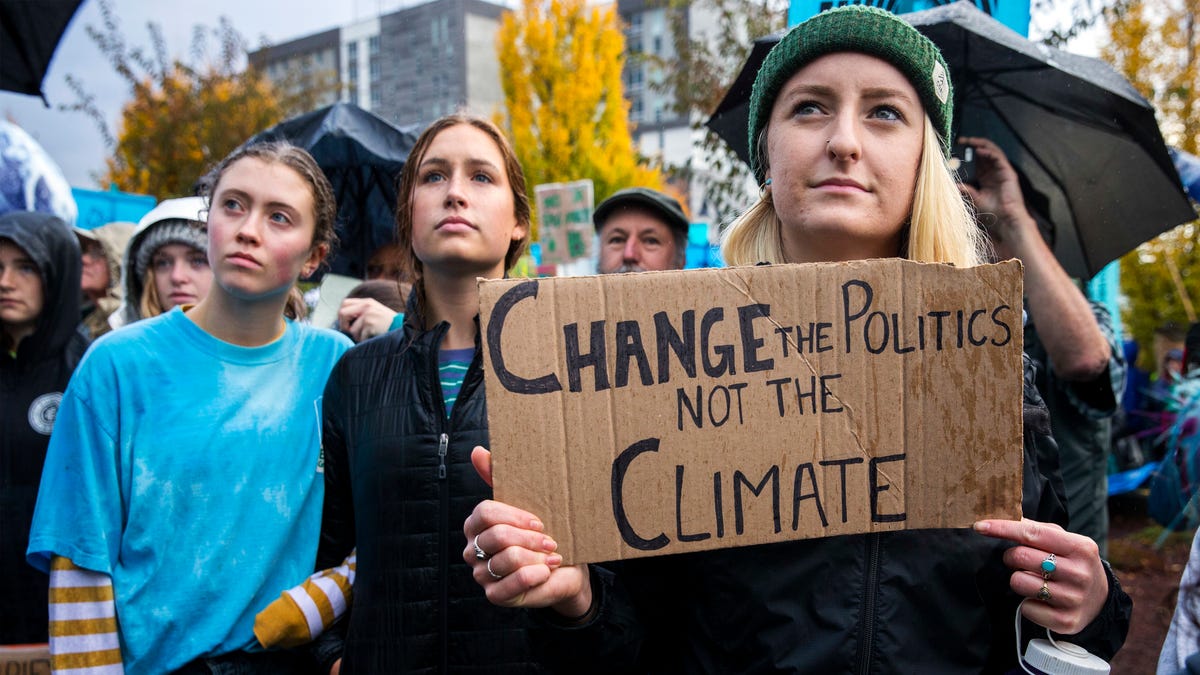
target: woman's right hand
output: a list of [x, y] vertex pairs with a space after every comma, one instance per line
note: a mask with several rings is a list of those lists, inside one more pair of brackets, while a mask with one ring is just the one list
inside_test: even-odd
[[[563, 566], [561, 556], [556, 553], [557, 543], [545, 533], [542, 521], [534, 515], [513, 506], [488, 499], [478, 504], [463, 524], [467, 543], [462, 558], [472, 567], [474, 580], [480, 584], [490, 602], [503, 607], [551, 608], [564, 617], [576, 620], [587, 615], [591, 607], [592, 593], [587, 565]], [[483, 447], [476, 447], [471, 454], [472, 463], [486, 482], [491, 485], [491, 454]]]

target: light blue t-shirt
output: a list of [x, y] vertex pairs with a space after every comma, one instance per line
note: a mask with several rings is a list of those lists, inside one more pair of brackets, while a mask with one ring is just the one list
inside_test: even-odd
[[110, 333], [94, 343], [80, 364], [63, 397], [47, 455], [27, 553], [30, 563], [46, 571], [51, 554], [66, 557], [81, 567], [112, 576], [122, 651], [128, 673], [167, 673], [196, 658], [259, 648], [252, 631], [254, 615], [313, 570], [319, 533], [324, 486], [320, 461], [321, 397], [329, 372], [351, 343], [343, 334], [289, 322], [282, 338], [262, 347], [240, 347], [213, 338], [178, 310]]

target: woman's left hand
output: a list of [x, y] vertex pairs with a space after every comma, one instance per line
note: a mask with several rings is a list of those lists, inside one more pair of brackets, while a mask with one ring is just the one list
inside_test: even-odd
[[1026, 519], [1020, 521], [1000, 520], [985, 520], [975, 523], [974, 530], [987, 536], [1013, 541], [1018, 545], [1009, 549], [1003, 555], [1004, 563], [1014, 571], [1010, 579], [1010, 586], [1017, 594], [1035, 600], [1022, 604], [1022, 613], [1026, 618], [1055, 632], [1068, 635], [1078, 633], [1097, 617], [1105, 604], [1109, 591], [1107, 578], [1096, 543], [1088, 537], [1068, 532], [1058, 525]]

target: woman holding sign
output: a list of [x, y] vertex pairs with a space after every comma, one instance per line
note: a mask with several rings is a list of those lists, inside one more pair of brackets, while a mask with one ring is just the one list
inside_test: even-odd
[[[548, 661], [574, 671], [731, 672], [1003, 672], [1018, 667], [1014, 623], [1019, 604], [1027, 636], [1040, 624], [1107, 659], [1123, 644], [1131, 605], [1091, 540], [1062, 530], [1065, 514], [1057, 466], [1038, 466], [1038, 444], [1052, 444], [1046, 412], [1025, 372], [1024, 521], [982, 521], [971, 530], [912, 530], [828, 538], [634, 560], [602, 566], [563, 566], [538, 516], [495, 501], [480, 503], [466, 521], [464, 557], [493, 604], [536, 608]], [[857, 5], [827, 11], [794, 28], [768, 55], [754, 83], [749, 119], [752, 166], [763, 187], [759, 201], [727, 229], [723, 257], [732, 264], [840, 261], [889, 257], [971, 266], [985, 260], [984, 244], [947, 165], [953, 99], [945, 63], [936, 47], [908, 24], [886, 12]], [[480, 447], [472, 457], [482, 475], [490, 477], [490, 456]]]
[[492, 493], [472, 467], [469, 456], [474, 445], [487, 442], [488, 432], [479, 340], [477, 278], [502, 278], [523, 253], [529, 232], [530, 211], [523, 174], [512, 148], [495, 125], [481, 119], [458, 114], [437, 119], [417, 140], [402, 171], [397, 209], [397, 239], [405, 252], [405, 277], [414, 280], [402, 327], [357, 345], [338, 363], [326, 387], [324, 405], [326, 502], [318, 564], [334, 568], [357, 546], [352, 605], [342, 627], [323, 634], [317, 650], [323, 670], [366, 673], [459, 672], [527, 673], [540, 670], [531, 660], [520, 613], [490, 605], [470, 577], [459, 553], [465, 544], [459, 525], [474, 505]]

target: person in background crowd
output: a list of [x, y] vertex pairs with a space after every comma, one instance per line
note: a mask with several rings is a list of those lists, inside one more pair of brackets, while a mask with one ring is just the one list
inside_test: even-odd
[[1161, 649], [1156, 671], [1157, 675], [1200, 675], [1200, 536], [1194, 536], [1189, 558], [1181, 577], [1175, 610]]
[[345, 336], [284, 318], [284, 310], [299, 280], [315, 271], [334, 245], [335, 202], [329, 183], [308, 152], [285, 143], [264, 143], [237, 150], [219, 164], [210, 183], [207, 251], [214, 278], [208, 295], [187, 310], [180, 307], [113, 332], [96, 342], [81, 362], [65, 394], [49, 448], [27, 551], [28, 562], [50, 574], [50, 649], [53, 669], [96, 667], [101, 672], [170, 673], [302, 674], [312, 662], [306, 653], [263, 651], [253, 632], [254, 615], [314, 567], [324, 487], [321, 472], [320, 394], [332, 366], [351, 344]]
[[[398, 328], [402, 325], [404, 318], [403, 305], [398, 309], [370, 295], [348, 295], [339, 307], [338, 316], [338, 327], [358, 343]], [[378, 248], [372, 255], [367, 265], [367, 281], [390, 282], [395, 285], [397, 293], [406, 301], [411, 290], [411, 281], [404, 271], [404, 253], [398, 244], [392, 243]]]
[[122, 302], [121, 280], [122, 276], [121, 258], [134, 229], [133, 223], [113, 222], [91, 230], [74, 228], [82, 251], [82, 270], [81, 289], [83, 296], [83, 326], [93, 340], [111, 330], [108, 318], [115, 312]]
[[540, 670], [531, 660], [520, 613], [490, 605], [458, 554], [465, 544], [460, 524], [474, 504], [492, 493], [470, 465], [470, 450], [489, 438], [478, 323], [478, 278], [502, 278], [523, 253], [530, 230], [530, 210], [523, 173], [508, 141], [492, 123], [460, 113], [437, 119], [417, 140], [402, 171], [397, 209], [397, 239], [407, 252], [404, 269], [414, 283], [401, 328], [356, 346], [339, 362], [325, 391], [325, 475], [327, 487], [319, 562], [323, 569], [345, 564], [345, 557], [358, 547], [353, 599], [341, 630], [329, 630], [318, 640], [317, 653], [324, 670], [361, 673], [452, 672], [525, 673]]
[[1067, 497], [1068, 531], [1086, 535], [1096, 542], [1103, 558], [1107, 552], [1108, 514], [1108, 469], [1112, 446], [1112, 418], [1119, 412], [1125, 379], [1124, 354], [1107, 310], [1100, 304], [1089, 300], [1056, 260], [1027, 205], [1018, 177], [1000, 147], [986, 138], [965, 137], [958, 141], [975, 148], [977, 184], [961, 186], [971, 199], [992, 240], [999, 259], [1019, 258], [1024, 265], [1027, 320], [1024, 333], [1025, 350], [1037, 367], [1037, 386], [1049, 411]]
[[[404, 282], [396, 282], [389, 279], [371, 279], [360, 284], [351, 290], [343, 301], [341, 310], [345, 311], [347, 316], [357, 311], [359, 301], [372, 303], [391, 313], [392, 318], [389, 322], [389, 331], [393, 323], [397, 328], [403, 320], [403, 313], [412, 285]], [[370, 310], [364, 310], [358, 314], [357, 320], [351, 319], [347, 333], [353, 340], [357, 336], [353, 328], [358, 328], [357, 334], [359, 338], [374, 336], [373, 331], [368, 327], [370, 319], [365, 317], [370, 315]], [[356, 339], [360, 343], [363, 339]]]
[[[1167, 451], [1160, 468], [1153, 477], [1148, 502], [1148, 512], [1168, 530], [1194, 529], [1200, 521], [1200, 506], [1196, 481], [1200, 473], [1200, 356], [1200, 323], [1192, 323], [1187, 331], [1182, 364], [1181, 382], [1173, 399], [1180, 408], [1167, 437]], [[1200, 675], [1200, 536], [1194, 536], [1189, 558], [1181, 577], [1175, 610], [1161, 650], [1157, 668], [1158, 675]]]
[[199, 196], [165, 200], [141, 218], [124, 254], [124, 301], [119, 310], [110, 317], [109, 322], [114, 328], [165, 313], [176, 306], [197, 304], [208, 293], [213, 276], [207, 257], [207, 237], [205, 226], [207, 207], [204, 199]]
[[1119, 413], [1113, 418], [1113, 429], [1112, 436], [1113, 456], [1110, 462], [1110, 474], [1134, 469], [1143, 465], [1150, 459], [1148, 449], [1152, 446], [1147, 431], [1149, 420], [1142, 414], [1150, 381], [1148, 373], [1138, 366], [1139, 346], [1135, 339], [1127, 338], [1121, 342], [1126, 366], [1126, 375]]
[[399, 283], [405, 283], [406, 279], [403, 269], [405, 253], [398, 243], [388, 243], [376, 249], [372, 254], [366, 266], [366, 280], [388, 280]]
[[39, 643], [47, 642], [47, 577], [25, 564], [25, 551], [45, 455], [62, 396], [71, 375], [87, 348], [88, 340], [79, 328], [81, 261], [79, 243], [67, 224], [54, 215], [31, 212], [11, 212], [0, 217], [0, 533], [0, 644]]
[[[1066, 516], [1055, 488], [1056, 466], [1039, 463], [1039, 445], [1054, 453], [1046, 416], [1025, 363], [1023, 521], [984, 520], [971, 529], [910, 530], [835, 537], [631, 560], [611, 564], [563, 566], [554, 539], [581, 533], [546, 533], [539, 516], [493, 500], [480, 503], [465, 522], [462, 555], [493, 604], [531, 607], [546, 660], [565, 672], [815, 672], [986, 673], [1016, 670], [1018, 657], [1013, 621], [1017, 615], [1065, 635], [1105, 659], [1120, 647], [1128, 629], [1130, 602], [1089, 538], [1064, 531], [1057, 523]], [[722, 255], [732, 265], [846, 261], [888, 257], [971, 266], [983, 261], [984, 242], [948, 168], [953, 95], [945, 62], [935, 46], [905, 21], [877, 8], [854, 4], [825, 11], [792, 29], [768, 54], [755, 79], [748, 111], [752, 169], [763, 186], [760, 199], [725, 231]], [[482, 476], [491, 479], [490, 454], [480, 446], [471, 457]]]
[[636, 187], [618, 191], [598, 205], [592, 215], [600, 242], [598, 269], [599, 274], [683, 269], [686, 262], [687, 241], [689, 222], [677, 200], [663, 193], [648, 188]]

